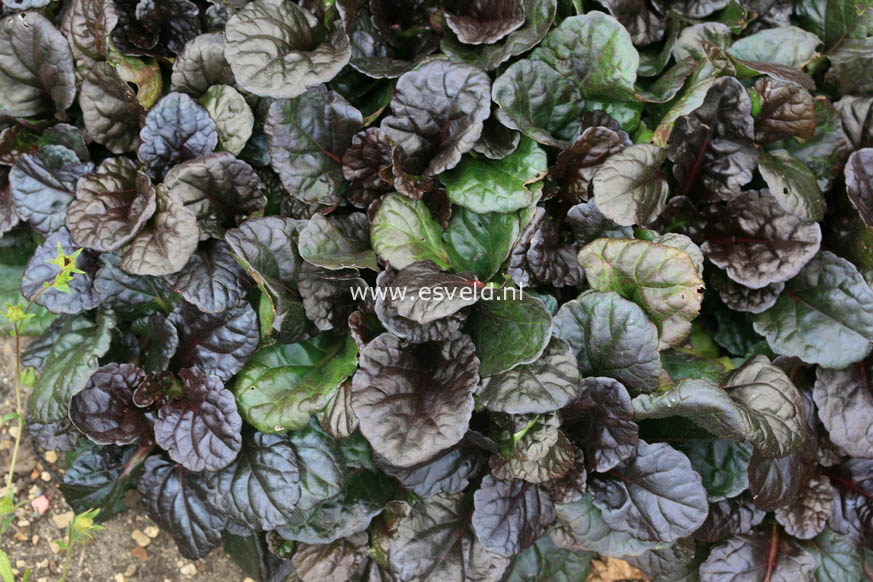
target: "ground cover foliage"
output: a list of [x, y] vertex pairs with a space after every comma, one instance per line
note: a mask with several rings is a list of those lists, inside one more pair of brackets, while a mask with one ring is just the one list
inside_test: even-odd
[[[593, 554], [624, 558], [657, 581], [861, 580], [873, 540], [873, 13], [871, 0], [335, 0], [5, 0], [0, 21], [0, 263], [3, 301], [35, 301], [23, 330], [36, 337], [22, 357], [32, 370], [27, 412], [30, 431], [45, 448], [68, 450], [62, 490], [77, 513], [94, 507], [105, 520], [121, 509], [124, 492], [136, 487], [150, 516], [173, 535], [185, 557], [198, 558], [221, 545], [260, 581], [583, 581]], [[67, 292], [44, 288], [64, 267], [52, 259], [67, 256], [77, 263]]]

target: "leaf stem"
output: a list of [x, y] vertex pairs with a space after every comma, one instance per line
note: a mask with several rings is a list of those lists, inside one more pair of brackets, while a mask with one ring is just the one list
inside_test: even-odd
[[[14, 384], [16, 400], [17, 424], [18, 428], [13, 448], [6, 484], [6, 493], [10, 500], [14, 498], [12, 483], [22, 435], [24, 428], [24, 414], [20, 382], [21, 364], [21, 348], [20, 344], [21, 326], [21, 322], [19, 321], [14, 323], [15, 349], [15, 367]], [[26, 315], [36, 300], [44, 291], [51, 287], [43, 287], [30, 299], [24, 311]]]
[[59, 582], [65, 582], [67, 577], [68, 570], [71, 557], [71, 553], [73, 545], [72, 533], [72, 529], [73, 521], [68, 525], [67, 540], [65, 554], [64, 564], [61, 578]]

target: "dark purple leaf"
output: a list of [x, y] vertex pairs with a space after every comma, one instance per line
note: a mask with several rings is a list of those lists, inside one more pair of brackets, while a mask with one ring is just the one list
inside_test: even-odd
[[777, 525], [773, 525], [771, 530], [733, 536], [714, 548], [700, 568], [701, 579], [710, 582], [734, 582], [738, 573], [742, 573], [745, 580], [752, 582], [813, 582], [816, 563], [813, 557], [790, 539], [782, 539]]
[[834, 491], [829, 480], [826, 476], [819, 476], [812, 479], [807, 487], [793, 504], [776, 509], [775, 514], [776, 519], [790, 535], [802, 539], [812, 539], [823, 531], [831, 514], [834, 498]]
[[124, 445], [133, 443], [141, 439], [144, 446], [152, 440], [151, 427], [144, 414], [133, 404], [133, 392], [145, 378], [145, 373], [139, 368], [130, 364], [120, 364], [110, 363], [100, 368], [92, 375], [84, 389], [72, 397], [69, 414], [72, 424], [94, 442], [101, 445], [113, 444]]
[[[430, 262], [417, 262], [395, 273], [388, 268], [377, 276], [377, 289], [383, 293], [376, 294], [375, 312], [383, 326], [394, 335], [408, 342], [415, 343], [449, 340], [459, 337], [461, 328], [469, 316], [469, 310], [462, 309], [473, 302], [472, 296], [462, 300], [460, 292], [465, 289], [472, 289], [473, 280], [462, 276], [439, 272]], [[445, 283], [458, 293], [451, 301], [445, 296], [442, 301], [433, 302], [438, 312], [442, 316], [422, 324], [399, 314], [400, 307], [394, 297], [403, 282], [415, 284], [417, 288], [431, 289], [431, 284]], [[405, 311], [410, 314], [414, 308], [418, 314], [428, 308], [431, 301], [419, 299], [416, 292], [405, 299]], [[407, 269], [411, 269], [406, 276], [400, 277]], [[417, 276], [425, 275], [424, 279]], [[416, 307], [415, 303], [422, 303]]]
[[122, 259], [121, 268], [130, 274], [159, 276], [177, 272], [185, 266], [197, 246], [200, 237], [195, 215], [183, 205], [181, 199], [174, 193], [161, 184], [156, 189], [157, 208], [153, 217], [132, 241]]
[[661, 168], [666, 157], [665, 150], [650, 144], [634, 144], [613, 155], [603, 163], [592, 180], [591, 187], [597, 207], [606, 217], [620, 225], [631, 226], [635, 224], [646, 225], [655, 221], [664, 208], [669, 190], [667, 182]]
[[77, 180], [94, 169], [94, 165], [89, 161], [81, 161], [75, 152], [62, 145], [48, 145], [41, 148], [35, 153], [24, 154], [15, 161], [8, 178], [13, 207], [20, 218], [26, 221], [39, 233], [46, 236], [63, 226], [66, 212], [75, 195]]
[[469, 523], [474, 509], [464, 495], [439, 494], [415, 505], [410, 514], [399, 523], [396, 536], [391, 544], [388, 559], [393, 571], [403, 580], [414, 582], [423, 582], [431, 580], [466, 580], [499, 581], [510, 560], [488, 550], [473, 533]]
[[265, 205], [265, 200], [260, 179], [249, 164], [236, 158], [229, 152], [217, 152], [198, 157], [177, 165], [168, 171], [164, 179], [165, 186], [179, 196], [185, 206], [197, 216], [201, 239], [210, 236], [217, 238], [223, 237], [226, 227], [234, 225], [244, 217], [262, 212]]
[[589, 291], [561, 306], [554, 319], [553, 335], [568, 342], [576, 356], [580, 373], [584, 376], [609, 376], [621, 382], [633, 393], [652, 391], [657, 386], [661, 368], [658, 346], [658, 331], [654, 324], [650, 322], [641, 308], [615, 293], [604, 293]]
[[484, 478], [481, 486], [474, 496], [474, 510], [471, 520], [472, 526], [480, 542], [490, 551], [506, 557], [511, 557], [533, 544], [556, 518], [550, 495], [542, 488], [524, 481], [505, 481], [489, 475]]
[[447, 3], [446, 12], [446, 23], [462, 43], [474, 45], [485, 44], [493, 44], [520, 27], [525, 21], [524, 9], [522, 0], [473, 0], [468, 2], [455, 0]]
[[71, 204], [67, 212], [66, 221], [73, 242], [83, 247], [103, 252], [115, 251], [131, 241], [156, 211], [156, 191], [146, 174], [137, 170], [136, 164], [127, 158], [108, 158], [102, 162], [95, 172], [82, 177], [76, 185], [76, 198]]
[[765, 356], [758, 355], [751, 358], [724, 378], [721, 387], [701, 379], [685, 379], [665, 392], [637, 396], [633, 401], [636, 419], [663, 418], [676, 415], [685, 416], [719, 437], [731, 440], [745, 440], [754, 444], [759, 455], [770, 457], [784, 456], [800, 448], [807, 439], [808, 431], [805, 418], [804, 398], [785, 373], [769, 362]]
[[873, 450], [873, 395], [869, 379], [870, 363], [863, 361], [842, 370], [817, 368], [813, 397], [815, 401], [819, 418], [827, 430], [831, 441], [851, 456], [870, 457]]
[[651, 549], [663, 548], [666, 544], [662, 542], [651, 542], [643, 541], [627, 533], [611, 528], [604, 519], [602, 512], [594, 503], [590, 492], [586, 492], [577, 502], [556, 504], [557, 521], [548, 533], [558, 546], [577, 552], [584, 551], [592, 551], [611, 556], [624, 556], [639, 555]]
[[170, 400], [158, 409], [155, 424], [155, 442], [166, 451], [172, 459], [192, 471], [215, 471], [226, 467], [236, 457], [242, 446], [241, 430], [242, 419], [237, 411], [236, 401], [232, 392], [224, 388], [223, 384], [217, 377], [207, 375], [196, 369], [181, 369], [178, 374], [182, 382], [182, 394], [180, 398]]
[[138, 157], [151, 176], [161, 179], [173, 165], [212, 152], [217, 145], [218, 137], [215, 123], [209, 116], [206, 110], [184, 93], [170, 93], [164, 97], [151, 109], [146, 117], [144, 126], [140, 132], [142, 143], [137, 151]]
[[375, 200], [394, 189], [393, 184], [383, 179], [380, 172], [392, 167], [393, 163], [392, 153], [396, 145], [381, 129], [374, 127], [370, 127], [355, 134], [342, 157], [342, 169], [343, 177], [350, 183], [347, 195], [350, 202], [359, 208], [366, 208]]
[[168, 51], [173, 54], [180, 52], [188, 41], [200, 34], [199, 10], [196, 4], [188, 0], [115, 0], [118, 11], [118, 25], [112, 34], [112, 40], [122, 53], [132, 55], [166, 55]]
[[327, 217], [320, 214], [313, 215], [304, 229], [300, 232], [298, 250], [302, 258], [313, 265], [329, 269], [365, 268], [375, 271], [379, 270], [375, 255], [371, 249], [369, 228], [370, 223], [365, 213], [356, 213]]
[[608, 158], [624, 149], [628, 145], [625, 133], [605, 126], [591, 126], [584, 129], [568, 149], [564, 150], [558, 155], [555, 165], [549, 169], [549, 178], [558, 184], [560, 195], [566, 200], [573, 201], [587, 200], [589, 185], [594, 175]]
[[79, 105], [82, 110], [84, 125], [90, 136], [97, 142], [104, 145], [112, 152], [118, 154], [136, 150], [139, 144], [139, 131], [147, 113], [137, 100], [137, 94], [119, 75], [110, 63], [101, 62], [94, 65], [83, 80], [79, 97]]
[[725, 275], [723, 271], [716, 269], [709, 272], [709, 282], [719, 293], [721, 299], [730, 310], [752, 313], [760, 313], [770, 308], [774, 305], [785, 286], [784, 282], [771, 283], [758, 289], [752, 289], [734, 281]]
[[361, 113], [339, 94], [329, 90], [323, 84], [310, 89], [295, 99], [275, 101], [271, 106], [264, 125], [264, 131], [267, 136], [272, 167], [280, 177], [283, 185], [292, 196], [305, 203], [317, 203], [330, 206], [337, 203], [347, 187], [342, 170], [342, 157], [351, 144], [353, 136], [362, 126]]
[[629, 556], [625, 561], [651, 576], [674, 576], [682, 574], [693, 575], [697, 574], [698, 565], [695, 561], [695, 542], [689, 538], [684, 538], [667, 547], [649, 550], [638, 556]]
[[771, 349], [782, 355], [796, 356], [809, 363], [816, 363], [829, 368], [843, 368], [862, 360], [870, 353], [873, 336], [873, 292], [852, 263], [827, 251], [821, 251], [789, 282], [773, 307], [754, 317], [754, 330], [765, 337]]
[[477, 392], [478, 402], [490, 410], [512, 414], [544, 413], [558, 409], [570, 403], [579, 390], [578, 384], [580, 376], [575, 357], [566, 342], [554, 337], [549, 343], [540, 357], [530, 364], [518, 366], [510, 370], [484, 378]]
[[578, 248], [576, 244], [564, 242], [558, 228], [546, 214], [544, 209], [538, 207], [534, 216], [523, 230], [519, 239], [511, 251], [508, 272], [519, 286], [530, 286], [535, 279], [544, 284], [550, 284], [556, 287], [577, 286], [584, 280], [584, 273], [577, 260]]
[[170, 320], [160, 313], [154, 313], [133, 322], [131, 326], [132, 330], [140, 340], [148, 338], [148, 347], [143, 349], [141, 364], [144, 370], [149, 373], [157, 373], [165, 371], [168, 367], [172, 358], [175, 354], [178, 347], [179, 340], [176, 328]]
[[46, 451], [56, 451], [60, 452], [74, 450], [79, 442], [81, 435], [68, 419], [61, 419], [61, 420], [45, 424], [34, 422], [28, 422], [27, 427], [28, 431], [40, 448]]
[[566, 474], [556, 479], [543, 483], [543, 487], [548, 491], [555, 503], [572, 503], [580, 500], [584, 494], [587, 488], [587, 474], [581, 454], [579, 458]]
[[453, 494], [461, 493], [466, 488], [470, 481], [478, 475], [484, 467], [484, 458], [476, 448], [460, 446], [451, 449], [426, 462], [408, 468], [379, 463], [379, 467], [387, 474], [396, 478], [407, 488], [423, 498], [427, 498], [440, 493]]
[[349, 315], [355, 310], [355, 305], [352, 299], [352, 289], [357, 288], [362, 290], [367, 287], [366, 282], [360, 278], [357, 269], [330, 270], [304, 263], [302, 271], [298, 282], [298, 286], [307, 318], [314, 323], [320, 330], [341, 329], [346, 327]]
[[407, 46], [394, 46], [399, 43], [384, 42], [382, 33], [373, 21], [369, 7], [365, 1], [355, 14], [348, 12], [344, 16], [349, 33], [351, 48], [351, 57], [349, 63], [353, 68], [370, 77], [377, 78], [396, 78], [413, 66], [415, 61], [434, 49], [437, 41], [435, 35], [423, 29], [418, 29], [423, 33], [412, 38]]
[[708, 511], [706, 492], [702, 485], [700, 476], [693, 470], [686, 456], [664, 443], [649, 444], [641, 440], [637, 442], [634, 456], [620, 463], [604, 475], [590, 475], [589, 486], [594, 496], [594, 503], [603, 513], [604, 520], [614, 529], [625, 532], [639, 539], [650, 541], [673, 541], [692, 533], [704, 522]]
[[180, 347], [176, 357], [179, 367], [197, 367], [205, 373], [219, 377], [222, 381], [226, 381], [241, 370], [247, 360], [257, 347], [259, 339], [257, 316], [249, 304], [243, 303], [222, 313], [214, 314], [205, 314], [188, 305], [184, 305], [170, 316], [179, 333]]
[[806, 435], [800, 447], [786, 456], [773, 458], [766, 458], [756, 452], [751, 457], [748, 470], [750, 491], [757, 507], [769, 511], [793, 503], [807, 486], [814, 470], [816, 461], [815, 412], [811, 398], [804, 392], [802, 402], [806, 427]]
[[733, 197], [713, 219], [705, 242], [701, 247], [709, 260], [719, 267], [725, 269], [731, 279], [750, 288], [759, 289], [773, 283], [784, 282], [794, 277], [818, 251], [821, 243], [821, 228], [816, 222], [799, 218], [785, 210], [768, 190], [744, 192]]
[[660, 41], [663, 37], [666, 26], [666, 16], [659, 4], [642, 0], [602, 0], [601, 2], [618, 21], [628, 30], [635, 45], [645, 45]]
[[851, 203], [867, 226], [873, 226], [873, 168], [873, 148], [865, 148], [852, 153], [849, 157], [845, 167], [845, 177], [847, 194]]
[[[557, 439], [551, 447], [546, 450], [541, 450], [535, 455], [530, 455], [531, 451], [516, 452], [509, 459], [496, 454], [490, 458], [489, 463], [493, 475], [498, 478], [506, 480], [519, 479], [539, 484], [562, 478], [575, 468], [581, 454], [570, 441], [562, 431], [556, 431]], [[543, 449], [539, 446], [535, 446], [536, 449]]]
[[561, 411], [561, 418], [572, 427], [570, 431], [578, 440], [592, 470], [602, 473], [608, 471], [633, 454], [639, 438], [639, 428], [633, 421], [633, 408], [630, 397], [622, 384], [612, 378], [600, 377], [586, 377], [581, 383], [577, 397]]
[[854, 150], [873, 147], [873, 98], [866, 96], [845, 96], [833, 105], [841, 115], [842, 127]]
[[218, 32], [202, 34], [187, 42], [184, 48], [175, 58], [171, 79], [171, 91], [186, 93], [194, 97], [200, 96], [214, 85], [227, 85], [232, 86], [236, 83], [233, 74], [224, 57], [225, 38], [223, 34]]
[[99, 509], [96, 521], [101, 522], [127, 509], [123, 502], [126, 491], [136, 486], [137, 467], [143, 460], [137, 457], [137, 447], [120, 448], [115, 446], [93, 446], [77, 456], [65, 473], [59, 487], [67, 503], [77, 512], [81, 513], [90, 509]]
[[101, 304], [120, 312], [144, 312], [155, 306], [169, 306], [173, 304], [174, 299], [172, 291], [163, 279], [147, 276], [132, 275], [121, 269], [121, 259], [116, 255], [103, 252], [100, 256], [100, 266], [95, 276], [94, 286], [100, 297]]
[[704, 542], [720, 542], [733, 535], [750, 533], [752, 529], [763, 521], [766, 512], [760, 509], [753, 503], [751, 494], [745, 493], [739, 496], [723, 500], [710, 504], [707, 518], [700, 527], [693, 535], [697, 539]]
[[392, 464], [407, 467], [428, 460], [442, 450], [454, 445], [464, 436], [473, 410], [472, 393], [479, 379], [478, 362], [471, 340], [466, 335], [450, 341], [405, 346], [396, 336], [386, 333], [367, 344], [360, 354], [358, 370], [353, 378], [352, 405], [359, 420], [361, 431], [376, 451]]
[[391, 104], [391, 114], [381, 120], [381, 129], [394, 140], [405, 154], [409, 169], [417, 174], [436, 175], [457, 165], [462, 154], [471, 150], [481, 134], [484, 122], [490, 114], [491, 82], [482, 70], [440, 59], [429, 62], [417, 70], [406, 73], [399, 78]]
[[52, 25], [51, 21], [34, 10], [10, 15], [0, 20], [0, 53], [2, 60], [0, 67], [0, 101], [3, 105], [4, 113], [17, 117], [30, 117], [64, 111], [72, 104], [76, 91], [73, 62], [69, 46], [62, 34]]
[[298, 546], [292, 559], [292, 563], [300, 580], [304, 582], [318, 582], [330, 580], [349, 580], [367, 558], [368, 542], [369, 538], [367, 532], [358, 532], [353, 535], [341, 538], [328, 544], [309, 544], [303, 543]]
[[203, 497], [201, 490], [201, 476], [188, 470], [157, 455], [153, 455], [145, 461], [143, 473], [136, 487], [144, 499], [148, 515], [171, 534], [178, 546], [181, 554], [188, 559], [196, 559], [205, 555], [220, 542], [222, 532], [227, 522], [226, 518], [216, 513]]
[[755, 138], [758, 143], [767, 143], [793, 136], [806, 140], [813, 138], [816, 127], [816, 114], [812, 97], [805, 89], [795, 84], [764, 77], [756, 82], [754, 88], [761, 100], [761, 109], [755, 120]]
[[233, 257], [229, 247], [224, 241], [210, 240], [200, 246], [182, 270], [166, 277], [174, 290], [180, 293], [185, 300], [194, 305], [201, 311], [207, 313], [222, 313], [237, 305], [244, 296], [250, 281], [244, 270]]
[[244, 433], [242, 440], [242, 447], [235, 461], [223, 469], [206, 476], [204, 490], [208, 501], [218, 512], [234, 522], [245, 527], [270, 530], [284, 525], [292, 516], [300, 495], [300, 479], [297, 456], [289, 441], [282, 436]]
[[489, 159], [498, 160], [505, 158], [514, 152], [517, 148], [520, 142], [520, 132], [508, 128], [497, 120], [493, 114], [485, 123], [482, 134], [474, 146], [473, 151], [480, 153]]
[[758, 161], [758, 152], [753, 143], [754, 123], [751, 114], [752, 104], [744, 87], [735, 79], [728, 77], [719, 77], [708, 91], [702, 105], [691, 114], [678, 119], [672, 132], [667, 147], [668, 158], [674, 162], [673, 173], [679, 184], [679, 195], [695, 193], [704, 200], [714, 199], [729, 199], [739, 192], [741, 187], [750, 181]]
[[873, 462], [869, 459], [850, 459], [837, 467], [826, 470], [824, 473], [829, 479], [834, 488], [834, 496], [833, 509], [827, 525], [832, 529], [846, 535], [868, 547], [873, 543]]
[[225, 31], [227, 37], [225, 54], [238, 83], [247, 91], [256, 95], [277, 98], [296, 98], [309, 88], [332, 79], [348, 63], [351, 53], [348, 37], [340, 19], [336, 19], [330, 26], [326, 25], [328, 18], [320, 19], [303, 7], [280, 0], [257, 0], [249, 3], [228, 20]]

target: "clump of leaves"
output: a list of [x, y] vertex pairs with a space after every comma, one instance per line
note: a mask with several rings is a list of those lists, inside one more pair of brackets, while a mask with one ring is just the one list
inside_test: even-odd
[[30, 391], [18, 417], [44, 446], [69, 452], [62, 490], [77, 513], [96, 508], [98, 521], [120, 512], [125, 491], [138, 488], [150, 516], [173, 535], [185, 557], [200, 558], [221, 543], [253, 578], [269, 581], [583, 580], [593, 554], [624, 558], [656, 581], [859, 580], [873, 546], [873, 288], [873, 5], [867, 0], [814, 2], [574, 0], [251, 0], [43, 0], [5, 2], [0, 15], [0, 300], [9, 305], [4, 330], [37, 336], [21, 356], [22, 382]]

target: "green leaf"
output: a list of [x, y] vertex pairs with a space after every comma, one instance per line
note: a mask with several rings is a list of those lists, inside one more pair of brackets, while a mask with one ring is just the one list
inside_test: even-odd
[[364, 214], [358, 213], [342, 218], [331, 219], [317, 213], [312, 216], [306, 227], [300, 232], [298, 249], [302, 258], [315, 265], [334, 270], [352, 267], [359, 268], [368, 268], [378, 272], [376, 257], [370, 248], [369, 233], [369, 223]]
[[830, 50], [841, 44], [846, 39], [867, 37], [873, 29], [873, 0], [825, 0], [824, 27], [824, 34], [825, 47]]
[[451, 261], [442, 240], [442, 230], [439, 225], [432, 217], [426, 205], [421, 201], [412, 200], [399, 194], [390, 194], [382, 202], [373, 218], [371, 228], [371, 240], [373, 248], [377, 255], [396, 269], [401, 269], [417, 261], [429, 260], [445, 271], [451, 267]]
[[605, 216], [620, 225], [625, 226], [651, 224], [660, 214], [664, 208], [668, 194], [668, 184], [660, 167], [666, 158], [666, 150], [650, 144], [638, 144], [630, 146], [608, 158], [594, 176], [592, 186], [596, 205]]
[[678, 118], [689, 114], [702, 105], [707, 93], [714, 83], [716, 78], [713, 74], [712, 68], [708, 66], [708, 62], [704, 61], [699, 64], [697, 69], [686, 83], [685, 88], [677, 99], [673, 101], [672, 106], [664, 115], [653, 133], [653, 143], [660, 147], [666, 147], [674, 125]]
[[579, 261], [584, 269], [590, 286], [597, 291], [613, 291], [639, 305], [659, 328], [661, 349], [678, 344], [691, 332], [691, 322], [699, 312], [703, 295], [704, 285], [692, 260], [687, 253], [674, 247], [642, 240], [614, 239], [597, 239], [582, 249], [579, 254]]
[[546, 152], [532, 140], [523, 136], [517, 149], [505, 158], [498, 160], [467, 156], [453, 169], [445, 172], [440, 176], [450, 200], [454, 203], [478, 213], [493, 212], [510, 212], [530, 206], [534, 200], [533, 193], [527, 189], [526, 185], [539, 180], [545, 175], [548, 167]]
[[767, 152], [761, 151], [759, 161], [759, 169], [771, 192], [785, 209], [800, 217], [818, 221], [823, 219], [826, 209], [826, 202], [817, 182], [815, 175], [805, 163], [792, 156], [788, 151], [780, 149]]
[[812, 555], [816, 563], [815, 582], [841, 582], [845, 580], [863, 580], [864, 564], [862, 548], [857, 543], [847, 536], [833, 531], [827, 528], [812, 540], [800, 542], [806, 551]]
[[574, 582], [586, 580], [590, 571], [593, 554], [586, 552], [571, 551], [556, 545], [548, 535], [543, 535], [536, 543], [525, 550], [516, 557], [512, 568], [505, 577], [506, 582], [525, 582], [538, 581], [561, 582]]
[[233, 388], [241, 412], [248, 422], [264, 433], [276, 433], [300, 429], [307, 425], [311, 415], [323, 409], [330, 401], [341, 383], [355, 372], [357, 357], [357, 346], [350, 336], [343, 337], [326, 332], [311, 339], [291, 344], [279, 344], [262, 349], [255, 353], [240, 373]]
[[843, 368], [864, 358], [870, 353], [873, 340], [873, 292], [853, 264], [825, 250], [818, 254], [792, 279], [786, 283], [785, 289], [773, 307], [754, 317], [754, 330], [766, 338], [771, 349], [778, 354], [796, 356], [808, 363], [816, 363], [828, 368]]
[[30, 396], [28, 403], [28, 415], [36, 422], [45, 424], [58, 421], [66, 417], [70, 398], [84, 388], [91, 375], [97, 370], [99, 363], [98, 359], [108, 352], [111, 339], [111, 330], [115, 327], [116, 321], [115, 316], [110, 312], [98, 314], [96, 322], [90, 321], [87, 317], [79, 316], [66, 321], [46, 358], [42, 372]]
[[495, 116], [506, 126], [518, 130], [539, 143], [567, 149], [577, 135], [580, 127], [580, 118], [584, 110], [584, 101], [577, 87], [569, 78], [559, 73], [546, 63], [532, 60], [520, 60], [512, 65], [493, 82], [492, 98], [499, 107]]
[[502, 294], [498, 291], [495, 299], [479, 301], [470, 320], [469, 331], [476, 346], [476, 352], [480, 362], [479, 374], [482, 378], [510, 370], [518, 365], [532, 363], [542, 354], [549, 342], [552, 324], [551, 316], [542, 301], [520, 291]]
[[13, 575], [11, 563], [6, 553], [2, 550], [0, 550], [0, 576], [2, 576], [4, 582], [14, 582], [14, 575]]
[[737, 496], [748, 488], [748, 467], [753, 451], [752, 447], [746, 443], [717, 439], [715, 440], [693, 440], [683, 443], [677, 443], [676, 447], [686, 455], [695, 471], [701, 475], [704, 487], [707, 491], [708, 501], [713, 502]]
[[216, 125], [219, 143], [222, 149], [230, 152], [235, 155], [239, 155], [252, 134], [255, 118], [244, 97], [233, 87], [226, 85], [213, 85], [199, 100], [200, 104], [205, 108]]
[[573, 79], [584, 97], [600, 98], [633, 101], [636, 72], [639, 65], [639, 56], [626, 29], [614, 18], [604, 13], [594, 11], [587, 14], [567, 18], [547, 35], [542, 42], [531, 54], [531, 59], [545, 62], [561, 74]]
[[817, 55], [816, 48], [822, 41], [815, 34], [793, 26], [766, 29], [737, 40], [727, 51], [733, 56], [745, 60], [780, 64], [799, 69], [803, 68], [807, 64]]
[[447, 230], [443, 236], [447, 246], [447, 252], [456, 271], [473, 271], [481, 281], [486, 281], [496, 274], [502, 264], [507, 257], [520, 232], [519, 216], [514, 213], [477, 213], [460, 206], [454, 208]]

